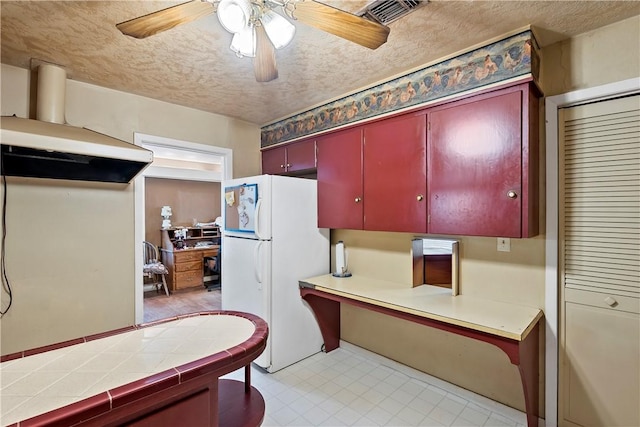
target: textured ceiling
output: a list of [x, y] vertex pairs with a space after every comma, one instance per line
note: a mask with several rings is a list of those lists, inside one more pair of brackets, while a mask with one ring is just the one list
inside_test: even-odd
[[[142, 40], [121, 35], [114, 24], [183, 2], [133, 1], [2, 1], [0, 5], [1, 63], [30, 69], [32, 59], [54, 63], [65, 67], [71, 79], [241, 119], [262, 125], [307, 109], [311, 107], [510, 32], [532, 24], [542, 46], [633, 16], [640, 14], [640, 1], [432, 1], [403, 18], [390, 24], [391, 30], [387, 44], [373, 51], [297, 22], [297, 32], [293, 42], [285, 48], [276, 52], [279, 79], [266, 83], [256, 83], [251, 60], [238, 58], [228, 49], [232, 37], [221, 26], [214, 14]], [[359, 11], [368, 1], [327, 1], [323, 2], [350, 12]]]

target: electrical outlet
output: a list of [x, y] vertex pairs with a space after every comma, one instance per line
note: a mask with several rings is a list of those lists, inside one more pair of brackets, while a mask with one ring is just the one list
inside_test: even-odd
[[499, 238], [501, 237], [497, 238], [497, 250], [499, 251], [506, 252], [510, 252], [510, 239], [508, 238]]

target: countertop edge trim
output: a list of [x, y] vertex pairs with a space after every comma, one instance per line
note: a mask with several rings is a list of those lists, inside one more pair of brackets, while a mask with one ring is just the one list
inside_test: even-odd
[[2, 361], [13, 360], [77, 344], [120, 334], [185, 318], [207, 315], [225, 315], [241, 317], [251, 321], [255, 327], [253, 334], [243, 343], [216, 353], [172, 368], [100, 393], [70, 404], [64, 407], [55, 409], [18, 422], [18, 426], [40, 425], [59, 422], [70, 415], [78, 422], [102, 415], [136, 400], [142, 396], [154, 393], [158, 387], [178, 385], [203, 375], [215, 373], [220, 376], [240, 368], [253, 360], [265, 349], [268, 332], [268, 325], [262, 318], [249, 313], [219, 310], [193, 313], [122, 328], [81, 338], [66, 341], [62, 343], [44, 346], [3, 356]]

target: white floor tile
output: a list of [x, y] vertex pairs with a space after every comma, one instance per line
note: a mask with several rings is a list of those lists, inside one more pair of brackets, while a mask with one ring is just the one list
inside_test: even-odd
[[390, 397], [385, 399], [378, 404], [378, 406], [387, 411], [393, 415], [397, 415], [399, 411], [405, 407], [405, 403], [404, 402], [400, 402]]
[[385, 380], [377, 384], [376, 389], [379, 392], [387, 396], [391, 395], [393, 393], [397, 390], [398, 390], [398, 387], [389, 383]]
[[333, 398], [344, 404], [345, 406], [349, 406], [354, 400], [358, 398], [358, 395], [352, 392], [347, 389], [343, 389], [334, 394]]
[[453, 414], [440, 407], [436, 406], [428, 415], [428, 417], [444, 425], [449, 426], [454, 422], [457, 417]]
[[387, 396], [379, 392], [375, 389], [370, 389], [365, 392], [362, 395], [363, 398], [375, 404], [379, 404], [382, 401], [387, 398]]
[[492, 413], [488, 420], [485, 422], [484, 426], [491, 427], [505, 427], [503, 426], [515, 427], [517, 423], [509, 419], [498, 414]]
[[343, 422], [338, 419], [334, 417], [332, 417], [326, 421], [326, 426], [337, 427], [347, 426], [348, 424], [343, 423]]
[[312, 390], [312, 391], [306, 394], [305, 397], [309, 400], [313, 402], [316, 406], [326, 400], [330, 397], [328, 394], [323, 392], [319, 390]]
[[[500, 427], [524, 427], [527, 417], [521, 412], [383, 357], [351, 345], [345, 345], [328, 354], [320, 353], [272, 374], [254, 367], [252, 371], [252, 383], [262, 394], [266, 401], [265, 427], [299, 426], [303, 427], [372, 426], [390, 426], [407, 427], [411, 426]], [[243, 379], [243, 370], [238, 370], [225, 378]]]
[[335, 414], [335, 417], [347, 425], [351, 425], [363, 416], [361, 414], [347, 406], [346, 406]]
[[425, 414], [418, 411], [407, 406], [400, 410], [396, 416], [406, 421], [407, 425], [414, 426], [418, 426], [421, 422], [426, 416]]
[[375, 387], [380, 381], [380, 380], [372, 375], [366, 375], [362, 377], [358, 380], [358, 381], [364, 384], [369, 387]]
[[347, 389], [357, 394], [357, 395], [361, 395], [370, 389], [369, 388], [369, 387], [364, 384], [360, 382], [355, 382], [346, 387], [346, 389]]
[[437, 404], [437, 406], [457, 416], [462, 412], [466, 405], [466, 402], [461, 404], [459, 400], [453, 400], [449, 395], [442, 400], [442, 401]]
[[409, 381], [402, 385], [399, 389], [415, 396], [417, 395], [426, 389], [428, 385], [425, 383], [420, 381], [416, 381], [415, 379], [410, 381]]
[[473, 408], [471, 405], [467, 405], [460, 414], [458, 418], [459, 419], [467, 421], [469, 425], [478, 426], [482, 426], [488, 420], [489, 416], [485, 413]]
[[407, 406], [420, 412], [427, 415], [434, 409], [435, 405], [422, 398], [419, 396], [411, 401]]
[[290, 389], [285, 390], [277, 395], [278, 398], [288, 405], [302, 397], [302, 394], [296, 390], [292, 388], [288, 388]]
[[357, 422], [353, 424], [353, 426], [370, 427], [374, 427], [379, 426], [381, 425], [367, 417], [361, 417]]
[[322, 402], [317, 406], [319, 407], [333, 415], [345, 407], [345, 405], [333, 399], [328, 399], [323, 402]]
[[368, 412], [365, 416], [375, 422], [379, 425], [386, 425], [392, 419], [394, 415], [390, 413], [379, 407], [375, 407]]
[[349, 404], [349, 407], [357, 411], [361, 414], [365, 414], [375, 407], [377, 406], [371, 402], [364, 399], [364, 398], [359, 397]]
[[304, 416], [307, 412], [316, 407], [316, 404], [311, 400], [304, 396], [292, 402], [289, 406], [298, 413]]
[[286, 406], [278, 410], [269, 414], [272, 419], [280, 425], [288, 425], [292, 422], [299, 417], [299, 414], [289, 407]]
[[395, 387], [396, 389], [398, 388], [409, 381], [410, 379], [408, 376], [398, 372], [393, 372], [393, 373], [386, 378], [385, 378], [384, 382], [390, 385]]
[[422, 420], [421, 425], [424, 427], [445, 427], [445, 424], [440, 423], [440, 422], [428, 417], [426, 417], [426, 418]]
[[312, 407], [304, 413], [303, 416], [309, 423], [310, 425], [315, 426], [322, 426], [323, 424], [331, 415], [330, 413], [316, 406]]
[[412, 401], [415, 397], [415, 395], [402, 389], [397, 389], [389, 396], [399, 401], [408, 403], [408, 402]]
[[436, 389], [432, 387], [428, 387], [419, 394], [418, 397], [419, 398], [432, 404], [435, 406], [436, 405], [445, 398], [445, 394], [441, 392], [436, 391]]

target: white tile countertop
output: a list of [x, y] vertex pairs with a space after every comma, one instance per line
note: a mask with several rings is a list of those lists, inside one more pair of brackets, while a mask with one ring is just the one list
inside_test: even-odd
[[97, 339], [3, 362], [0, 365], [0, 424], [4, 426], [59, 408], [132, 382], [229, 349], [248, 340], [256, 330], [255, 324], [247, 318], [221, 314], [184, 317], [150, 326], [138, 328]]
[[336, 295], [451, 324], [468, 328], [519, 341], [523, 340], [544, 314], [537, 308], [464, 295], [452, 296], [450, 289], [429, 285], [422, 285], [415, 287], [405, 284], [386, 281], [355, 275], [345, 278], [337, 278], [329, 274], [301, 280], [301, 286], [308, 286], [320, 291]]

